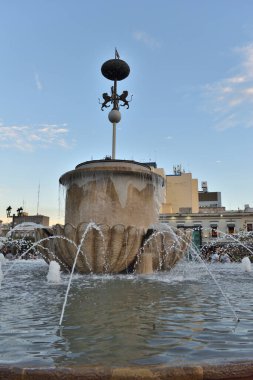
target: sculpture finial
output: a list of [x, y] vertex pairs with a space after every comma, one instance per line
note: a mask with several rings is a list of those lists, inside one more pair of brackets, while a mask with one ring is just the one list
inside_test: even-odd
[[115, 49], [115, 59], [120, 59], [120, 58], [119, 54], [116, 47]]

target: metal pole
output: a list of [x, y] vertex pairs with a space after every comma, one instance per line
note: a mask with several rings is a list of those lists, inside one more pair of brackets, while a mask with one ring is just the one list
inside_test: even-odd
[[116, 123], [113, 123], [113, 128], [112, 143], [112, 159], [115, 159], [116, 143]]
[[[113, 125], [113, 129], [112, 144], [112, 159], [115, 159], [116, 143], [116, 124], [114, 121]], [[114, 80], [113, 95], [113, 109], [118, 110], [117, 92], [117, 80]]]
[[40, 182], [38, 188], [38, 193], [37, 206], [37, 216], [38, 214], [39, 207], [40, 193]]
[[114, 80], [113, 93], [113, 109], [118, 110], [119, 106], [118, 108], [117, 92], [117, 80]]

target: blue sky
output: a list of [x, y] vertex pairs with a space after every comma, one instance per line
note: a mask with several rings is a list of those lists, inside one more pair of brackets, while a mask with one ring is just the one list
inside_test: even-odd
[[111, 82], [102, 77], [100, 69], [103, 62], [113, 57], [114, 47], [118, 48], [121, 58], [127, 61], [131, 69], [130, 77], [119, 83], [119, 91], [128, 90], [133, 97], [129, 110], [122, 110], [122, 121], [117, 127], [117, 142], [116, 157], [122, 159], [133, 159], [137, 161], [154, 161], [170, 175], [174, 164], [180, 164], [201, 182], [206, 179], [210, 191], [221, 191], [223, 205], [230, 209], [243, 208], [244, 204], [253, 204], [253, 177], [252, 173], [253, 137], [253, 0], [130, 0], [126, 2], [94, 0], [0, 0], [0, 159], [1, 165], [0, 188], [0, 219], [5, 220], [5, 209], [10, 204], [14, 210], [23, 205], [30, 215], [37, 212], [38, 187], [40, 183], [39, 212], [50, 216], [52, 223], [62, 222], [64, 214], [63, 193], [59, 192], [58, 179], [65, 172], [73, 169], [78, 163], [92, 159], [99, 159], [111, 153], [111, 127], [107, 118], [107, 111], [101, 112], [98, 100], [102, 93], [110, 91]]

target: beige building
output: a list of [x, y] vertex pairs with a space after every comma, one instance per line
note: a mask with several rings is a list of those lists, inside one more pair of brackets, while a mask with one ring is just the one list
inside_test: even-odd
[[198, 213], [199, 211], [198, 179], [193, 179], [191, 173], [185, 173], [179, 165], [173, 167], [174, 174], [170, 175], [165, 175], [164, 169], [153, 167], [153, 170], [157, 173], [164, 176], [165, 182], [165, 198], [160, 211], [161, 214], [188, 213]]
[[244, 210], [230, 211], [226, 211], [221, 202], [221, 192], [209, 192], [207, 186], [206, 180], [201, 183], [202, 191], [198, 191], [198, 180], [192, 178], [192, 173], [185, 173], [179, 164], [173, 168], [174, 175], [165, 175], [164, 170], [160, 168], [156, 168], [156, 164], [152, 162], [152, 169], [156, 172], [164, 177], [165, 181], [165, 198], [160, 211], [160, 221], [169, 225], [174, 228], [192, 229], [194, 238], [196, 245], [200, 247], [206, 243], [221, 238], [231, 241], [231, 236], [243, 232], [248, 232], [253, 231], [253, 209], [246, 205]]

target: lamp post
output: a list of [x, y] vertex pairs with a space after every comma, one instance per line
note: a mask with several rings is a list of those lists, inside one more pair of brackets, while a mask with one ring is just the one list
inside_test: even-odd
[[23, 208], [21, 207], [20, 206], [17, 210], [17, 216], [23, 216]]
[[[6, 212], [7, 218], [12, 218], [12, 228], [14, 228], [14, 220], [16, 216], [16, 214], [12, 214], [12, 212], [11, 214], [12, 208], [13, 207], [9, 206], [6, 208]], [[21, 207], [20, 206], [17, 210], [17, 217], [19, 217], [23, 216], [23, 208]]]
[[6, 210], [7, 218], [12, 218], [12, 224], [11, 226], [13, 226], [10, 228], [14, 228], [14, 222], [15, 214], [11, 215], [13, 214], [11, 214], [12, 208], [11, 206], [8, 206]]
[[[112, 124], [113, 128], [112, 137], [112, 159], [116, 159], [116, 125], [120, 122], [121, 118], [121, 114], [119, 110], [119, 106], [125, 106], [129, 109], [129, 101], [132, 101], [127, 99], [128, 95], [128, 91], [125, 91], [120, 95], [117, 94], [117, 82], [127, 78], [130, 72], [130, 68], [126, 62], [120, 59], [117, 49], [115, 49], [115, 58], [107, 61], [102, 65], [101, 70], [103, 76], [108, 79], [113, 81], [113, 85], [111, 88], [111, 95], [108, 95], [108, 93], [103, 93], [102, 95], [104, 100], [101, 104], [101, 110], [102, 110], [111, 106], [107, 104], [112, 103], [112, 108], [108, 115], [109, 120]], [[120, 101], [124, 103], [119, 104]]]
[[8, 218], [12, 217], [11, 216], [11, 213], [12, 207], [10, 206], [8, 206], [6, 210], [7, 219]]

